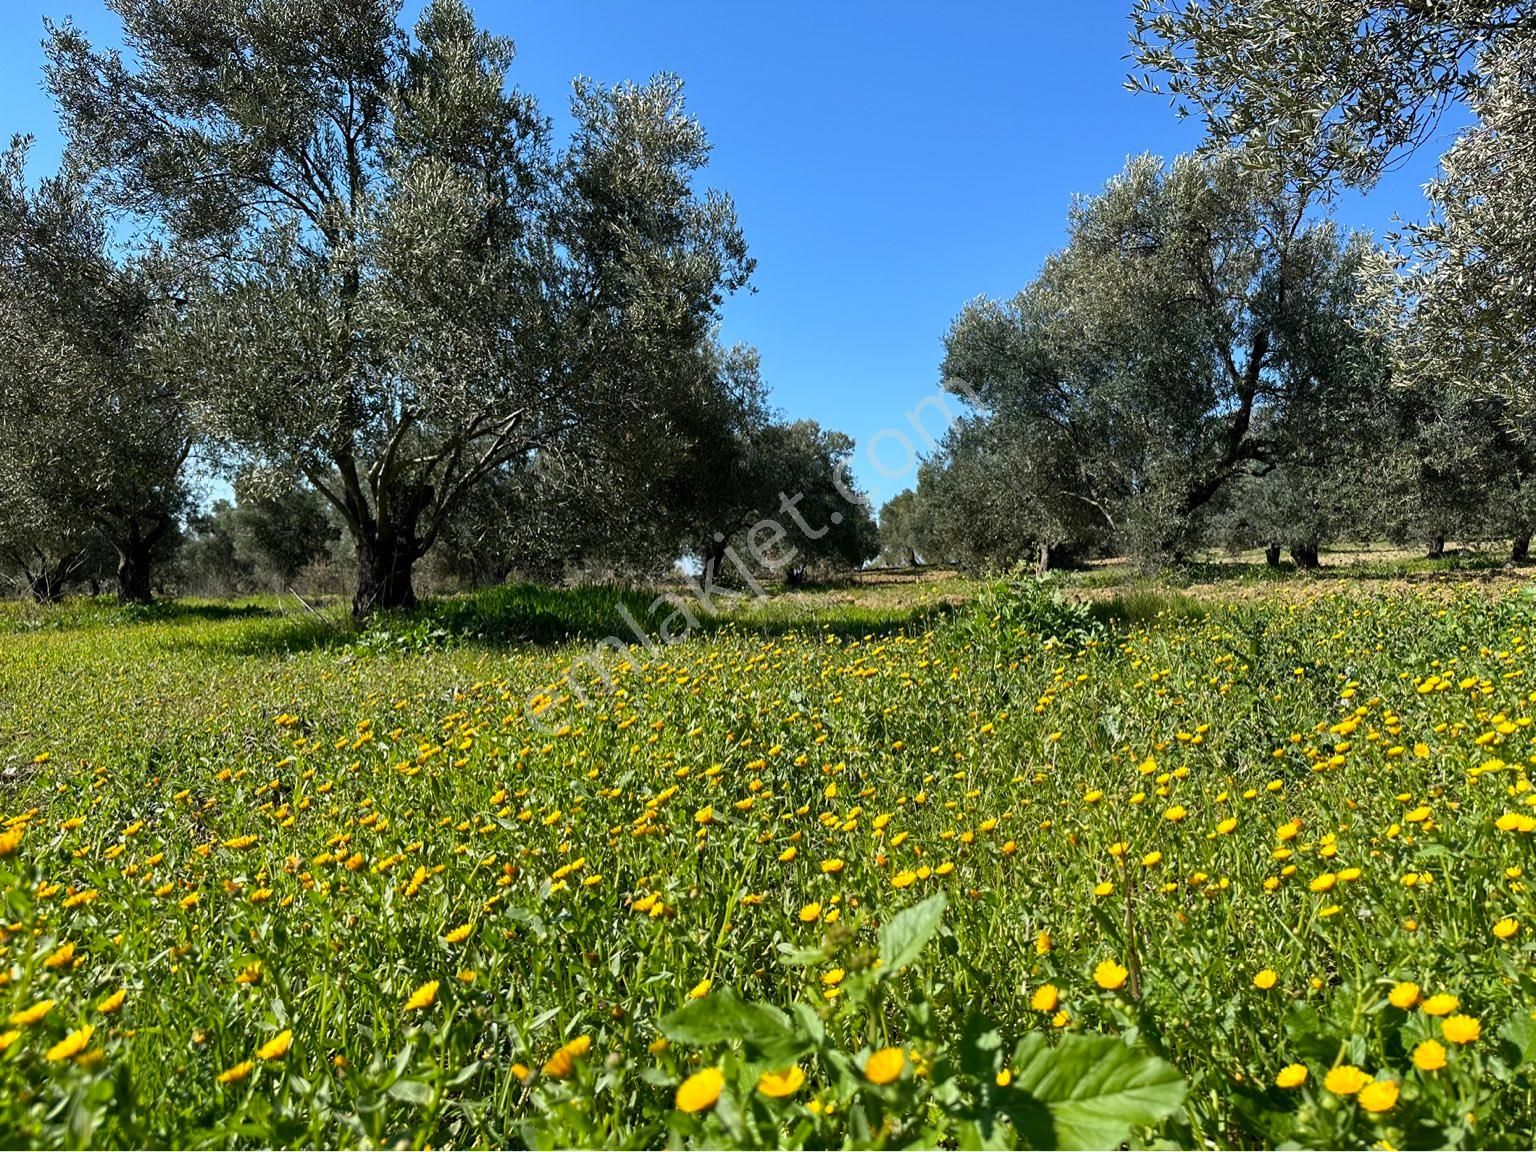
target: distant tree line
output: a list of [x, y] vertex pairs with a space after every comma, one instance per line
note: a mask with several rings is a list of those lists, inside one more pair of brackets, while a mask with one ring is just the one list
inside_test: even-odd
[[[1199, 547], [1262, 548], [1269, 563], [1316, 567], [1321, 547], [1339, 540], [1415, 541], [1436, 557], [1448, 540], [1505, 542], [1512, 560], [1527, 561], [1536, 520], [1536, 444], [1531, 437], [1536, 370], [1536, 5], [1495, 2], [1316, 4], [1306, 0], [1140, 0], [1132, 15], [1133, 89], [1164, 93], [1206, 123], [1207, 145], [1170, 163], [1143, 156], [1070, 212], [1067, 244], [1015, 298], [967, 304], [946, 335], [942, 378], [963, 383], [970, 410], [921, 468], [917, 485], [880, 510], [883, 556], [982, 567], [1031, 562], [1041, 569], [1088, 556], [1126, 553], [1153, 565], [1178, 561]], [[1429, 140], [1447, 108], [1457, 103], [1472, 115], [1428, 187], [1428, 217], [1377, 243], [1341, 232], [1328, 218], [1329, 198], [1343, 187], [1369, 188], [1392, 162]]]
[[[532, 98], [509, 84], [513, 44], [478, 27], [461, 0], [433, 0], [409, 33], [399, 25], [400, 0], [303, 0], [257, 5], [111, 0], [132, 55], [95, 48], [74, 24], [48, 25], [46, 83], [59, 108], [68, 150], [57, 175], [29, 180], [24, 138], [0, 158], [0, 571], [39, 600], [79, 585], [144, 602], [161, 583], [221, 589], [284, 586], [318, 565], [351, 580], [355, 613], [413, 605], [420, 569], [459, 583], [583, 573], [656, 574], [691, 556], [717, 580], [859, 565], [879, 549], [867, 506], [835, 489], [832, 472], [853, 450], [847, 437], [771, 410], [752, 349], [723, 347], [716, 336], [724, 298], [747, 286], [754, 267], [729, 197], [697, 184], [710, 148], [674, 77], [607, 87], [576, 80], [564, 144]], [[814, 528], [764, 549], [762, 522], [797, 512]], [[234, 477], [233, 497], [204, 508], [212, 477]]]

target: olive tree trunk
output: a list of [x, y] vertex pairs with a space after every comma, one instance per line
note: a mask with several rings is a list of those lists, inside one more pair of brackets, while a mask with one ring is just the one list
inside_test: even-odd
[[406, 544], [394, 536], [374, 539], [357, 538], [358, 572], [352, 611], [355, 618], [360, 620], [379, 611], [412, 609], [418, 604], [413, 585], [413, 569], [419, 553], [414, 543]]
[[707, 590], [715, 586], [721, 574], [726, 557], [727, 541], [723, 539], [718, 541], [712, 541], [705, 555], [702, 576], [702, 587]]
[[62, 594], [71, 564], [69, 559], [26, 572], [27, 593], [37, 603], [51, 603]]
[[1305, 544], [1292, 544], [1289, 549], [1291, 557], [1297, 568], [1303, 570], [1312, 570], [1320, 567], [1319, 548], [1314, 542]]
[[152, 600], [152, 578], [157, 552], [172, 522], [169, 516], [161, 516], [153, 519], [146, 528], [137, 517], [128, 517], [107, 529], [118, 556], [117, 573], [117, 594], [120, 602], [126, 604], [149, 604]]

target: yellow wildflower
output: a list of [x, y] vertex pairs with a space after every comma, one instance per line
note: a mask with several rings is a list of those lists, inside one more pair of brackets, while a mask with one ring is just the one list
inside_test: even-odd
[[423, 1010], [430, 1007], [435, 1003], [440, 984], [439, 980], [433, 980], [420, 985], [410, 996], [403, 1005], [403, 1011]]
[[865, 1064], [864, 1075], [872, 1083], [879, 1085], [890, 1084], [900, 1076], [906, 1064], [906, 1056], [904, 1051], [899, 1045], [880, 1049], [871, 1054]]
[[258, 1060], [271, 1061], [280, 1059], [288, 1053], [292, 1046], [293, 1036], [291, 1029], [284, 1029], [258, 1048], [256, 1054]]
[[1340, 1096], [1354, 1096], [1371, 1080], [1361, 1069], [1352, 1065], [1340, 1065], [1330, 1070], [1325, 1077], [1324, 1086], [1328, 1091]]
[[27, 1008], [11, 1014], [8, 1021], [12, 1026], [21, 1027], [26, 1027], [41, 1021], [51, 1012], [55, 1005], [55, 1001], [50, 998], [36, 1002]]
[[1435, 1071], [1445, 1068], [1447, 1061], [1447, 1055], [1445, 1047], [1437, 1041], [1432, 1039], [1427, 1039], [1416, 1046], [1412, 1054], [1412, 1061], [1415, 1067], [1422, 1071]]
[[1456, 1014], [1442, 1021], [1441, 1031], [1444, 1038], [1454, 1044], [1462, 1045], [1471, 1043], [1480, 1037], [1480, 1022], [1475, 1018], [1462, 1014]]
[[723, 1071], [718, 1067], [708, 1067], [690, 1076], [680, 1084], [676, 1092], [675, 1105], [678, 1110], [687, 1113], [696, 1113], [712, 1107], [718, 1101], [724, 1082]]
[[1128, 976], [1128, 969], [1111, 959], [1105, 959], [1096, 966], [1093, 975], [1096, 984], [1101, 988], [1107, 990], [1117, 990], [1124, 985]]
[[1459, 999], [1455, 995], [1442, 993], [1425, 999], [1420, 1006], [1425, 1014], [1436, 1017], [1447, 1016], [1456, 1010], [1459, 1006]]
[[46, 1051], [45, 1058], [51, 1062], [61, 1062], [76, 1057], [88, 1047], [94, 1031], [93, 1025], [85, 1025], [70, 1033]]
[[1285, 1067], [1278, 1073], [1275, 1083], [1279, 1088], [1288, 1089], [1299, 1087], [1307, 1081], [1309, 1072], [1305, 1065], [1293, 1063]]
[[799, 1066], [793, 1065], [781, 1071], [772, 1071], [761, 1073], [757, 1085], [757, 1090], [764, 1095], [774, 1098], [784, 1098], [795, 1094], [805, 1083], [805, 1075]]
[[1372, 1080], [1361, 1088], [1357, 1096], [1358, 1103], [1366, 1112], [1381, 1113], [1391, 1110], [1396, 1104], [1399, 1094], [1399, 1085], [1395, 1080]]
[[585, 1054], [590, 1049], [591, 1041], [589, 1036], [583, 1035], [574, 1038], [566, 1043], [552, 1055], [543, 1067], [543, 1074], [550, 1077], [560, 1079], [568, 1078], [574, 1070], [574, 1061]]

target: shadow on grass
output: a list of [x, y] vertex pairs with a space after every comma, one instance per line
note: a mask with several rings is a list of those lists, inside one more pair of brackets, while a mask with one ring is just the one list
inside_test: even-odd
[[[726, 634], [776, 636], [811, 633], [858, 639], [926, 630], [953, 612], [944, 602], [894, 609], [803, 599], [759, 602], [743, 597], [715, 596], [712, 609], [683, 593], [614, 586], [562, 588], [519, 583], [466, 594], [429, 599], [412, 611], [382, 614], [359, 626], [339, 606], [321, 612], [235, 611], [206, 628], [191, 628], [170, 643], [175, 647], [253, 656], [293, 654], [316, 649], [348, 650], [384, 656], [400, 656], [458, 648], [504, 649], [598, 643], [613, 638], [625, 644], [657, 644], [663, 636]], [[182, 617], [190, 624], [198, 620], [196, 608]]]
[[1450, 549], [1441, 557], [1374, 559], [1352, 552], [1323, 552], [1321, 567], [1299, 570], [1290, 559], [1272, 567], [1262, 561], [1228, 560], [1189, 560], [1180, 565], [1169, 574], [1181, 584], [1210, 583], [1277, 583], [1300, 579], [1324, 581], [1395, 581], [1431, 583], [1448, 577], [1491, 576], [1530, 568], [1532, 564], [1512, 562], [1505, 555], [1484, 551]]
[[1209, 614], [1209, 606], [1192, 597], [1176, 591], [1143, 589], [1135, 589], [1090, 602], [1088, 608], [1090, 615], [1101, 623], [1144, 624], [1159, 620], [1200, 620]]
[[626, 643], [654, 640], [659, 636], [729, 631], [768, 635], [817, 632], [849, 638], [896, 633], [914, 626], [925, 627], [946, 613], [946, 605], [888, 609], [840, 603], [759, 601], [716, 594], [710, 605], [685, 593], [612, 586], [561, 588], [519, 584], [429, 602], [414, 612], [380, 619], [364, 635], [380, 631], [401, 637], [408, 645], [412, 639], [454, 638], [462, 642], [490, 646], [529, 644], [547, 646], [575, 642], [596, 642], [612, 637]]
[[149, 624], [193, 624], [277, 618], [283, 615], [272, 606], [254, 602], [236, 602], [195, 599], [179, 600], [159, 600], [146, 604], [121, 604], [109, 598], [72, 597], [51, 604], [39, 605], [19, 601], [0, 606], [0, 632], [23, 633], [41, 631], [66, 631], [124, 627]]
[[256, 603], [232, 603], [198, 600], [155, 601], [147, 605], [126, 605], [115, 609], [124, 623], [148, 622], [189, 623], [278, 618], [284, 614], [268, 606]]

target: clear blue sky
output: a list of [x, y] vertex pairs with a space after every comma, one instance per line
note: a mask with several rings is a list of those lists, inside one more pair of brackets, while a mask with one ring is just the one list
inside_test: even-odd
[[[708, 182], [734, 196], [758, 267], [755, 293], [727, 304], [725, 337], [757, 345], [778, 407], [850, 432], [861, 444], [854, 470], [879, 504], [911, 479], [883, 475], [864, 451], [884, 428], [907, 429], [905, 414], [937, 388], [942, 333], [961, 306], [976, 294], [1010, 295], [1031, 280], [1045, 254], [1060, 246], [1071, 194], [1096, 190], [1133, 154], [1149, 150], [1167, 157], [1197, 144], [1198, 126], [1177, 121], [1165, 100], [1124, 92], [1128, 0], [1022, 3], [1017, 0], [866, 0], [721, 3], [716, 0], [549, 0], [543, 3], [470, 0], [482, 23], [519, 44], [515, 83], [536, 95], [558, 125], [565, 120], [570, 78], [581, 73], [607, 83], [672, 70], [686, 80], [689, 104], [715, 143]], [[55, 163], [58, 141], [52, 108], [40, 89], [42, 16], [72, 16], [99, 42], [116, 42], [116, 21], [98, 0], [9, 0], [0, 21], [0, 99], [5, 131], [35, 134], [38, 169]], [[1396, 213], [1416, 217], [1440, 146], [1435, 144], [1367, 196], [1348, 199], [1338, 213], [1351, 226], [1382, 231]], [[902, 462], [897, 440], [880, 438], [886, 471]]]

